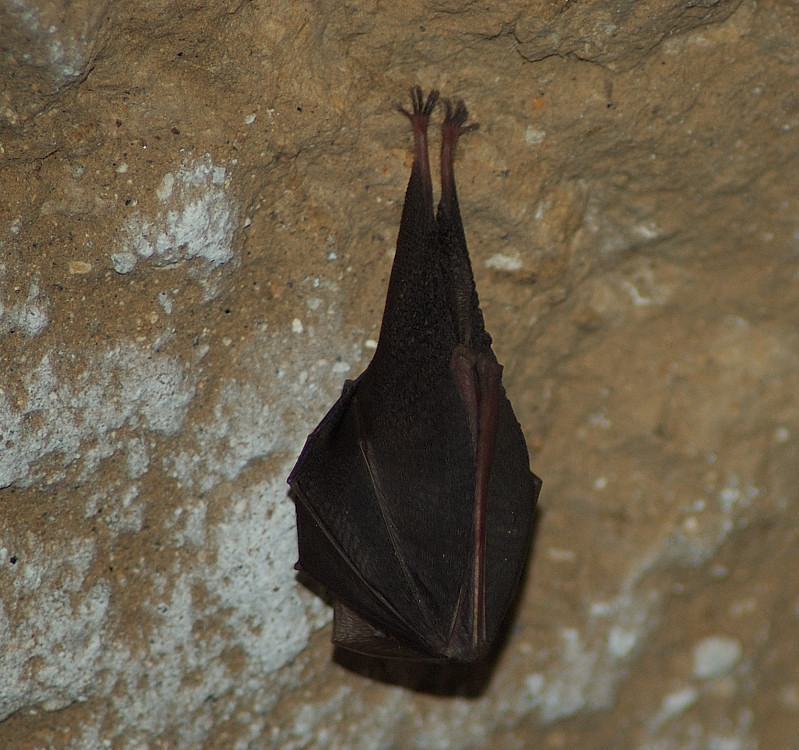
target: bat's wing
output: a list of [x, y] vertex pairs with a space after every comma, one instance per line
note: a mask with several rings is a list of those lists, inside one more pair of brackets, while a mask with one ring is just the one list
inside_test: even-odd
[[[301, 569], [323, 584], [337, 599], [334, 643], [370, 655], [412, 658], [474, 660], [490, 643], [505, 617], [526, 560], [533, 511], [538, 485], [529, 470], [523, 437], [508, 402], [501, 391], [494, 468], [489, 484], [485, 532], [485, 576], [478, 590], [474, 590], [474, 534], [475, 460], [465, 410], [448, 370], [430, 376], [425, 388], [417, 383], [405, 393], [395, 384], [386, 389], [367, 372], [356, 381], [347, 384], [341, 397], [310, 437], [289, 481], [296, 494]], [[487, 618], [475, 644], [474, 623], [463, 604], [480, 599]]]
[[309, 438], [289, 481], [296, 494], [300, 554], [299, 567], [323, 584], [336, 598], [378, 630], [429, 657], [443, 657], [471, 551], [472, 517], [469, 499], [474, 495], [473, 459], [463, 409], [445, 370], [437, 385], [434, 379], [403, 404], [394, 387], [386, 389], [369, 379], [369, 370], [356, 381], [347, 384], [341, 397]]
[[441, 196], [436, 219], [449, 314], [457, 339], [450, 364], [453, 378], [468, 416], [474, 449], [475, 492], [472, 500], [475, 510], [473, 585], [469, 598], [461, 606], [459, 621], [453, 633], [452, 649], [467, 654], [479, 650], [494, 641], [512, 603], [526, 561], [541, 480], [529, 470], [529, 459], [523, 435], [501, 383], [502, 370], [491, 348], [491, 337], [486, 331], [475, 285], [460, 212], [454, 175], [454, 152], [459, 135], [478, 126], [467, 125], [468, 113], [463, 101], [444, 101], [446, 113], [442, 128], [441, 155]]
[[541, 479], [530, 471], [528, 454], [523, 432], [501, 385], [498, 403], [498, 424], [493, 467], [490, 477], [487, 508], [485, 555], [485, 598], [486, 636], [489, 643], [497, 635], [512, 603], [528, 557], [537, 501], [542, 484]]
[[345, 383], [342, 395], [308, 439], [301, 455], [288, 480], [296, 495], [299, 559], [297, 567], [324, 585], [335, 597], [373, 622], [396, 631], [404, 626], [403, 608], [408, 602], [386, 600], [371, 580], [379, 571], [383, 577], [399, 579], [403, 575], [401, 563], [391, 551], [391, 542], [375, 496], [368, 468], [359, 447], [355, 394], [359, 385], [359, 381]]

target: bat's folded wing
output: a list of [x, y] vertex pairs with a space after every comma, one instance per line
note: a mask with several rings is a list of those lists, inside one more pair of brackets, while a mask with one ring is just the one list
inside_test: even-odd
[[397, 418], [396, 407], [380, 404], [380, 394], [368, 387], [363, 394], [361, 379], [347, 384], [341, 397], [309, 438], [289, 480], [296, 496], [300, 558], [298, 567], [320, 582], [340, 601], [373, 626], [423, 653], [438, 649], [455, 606], [470, 552], [471, 518], [468, 499], [474, 493], [473, 466], [464, 422], [462, 435], [452, 435], [452, 416], [445, 412], [462, 407], [448, 395], [429, 405], [428, 413], [410, 423]]
[[370, 383], [367, 373], [346, 385], [341, 397], [311, 435], [289, 480], [296, 496], [300, 558], [299, 567], [325, 586], [337, 600], [334, 642], [356, 651], [381, 656], [471, 660], [470, 640], [459, 621], [464, 598], [485, 597], [488, 640], [495, 635], [511, 601], [525, 561], [538, 485], [529, 470], [523, 436], [504, 393], [501, 397], [497, 449], [490, 485], [486, 533], [486, 586], [480, 592], [469, 589], [473, 585], [475, 468], [473, 447], [465, 411], [448, 372], [403, 397]]

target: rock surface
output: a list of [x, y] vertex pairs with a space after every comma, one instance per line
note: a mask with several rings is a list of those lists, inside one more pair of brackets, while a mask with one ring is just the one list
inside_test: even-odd
[[[0, 531], [0, 746], [11, 748], [589, 748], [786, 747], [799, 730], [799, 545], [799, 407], [799, 17], [789, 1], [558, 0], [547, 4], [404, 3], [395, 5], [187, 0], [5, 2], [0, 9]], [[504, 650], [490, 674], [459, 674], [331, 656], [328, 607], [295, 580], [294, 510], [284, 481], [307, 435], [341, 390], [368, 362], [376, 339], [410, 161], [408, 124], [391, 109], [414, 83], [465, 99], [480, 129], [461, 142], [457, 167], [463, 216], [486, 320], [544, 489], [531, 567]]]

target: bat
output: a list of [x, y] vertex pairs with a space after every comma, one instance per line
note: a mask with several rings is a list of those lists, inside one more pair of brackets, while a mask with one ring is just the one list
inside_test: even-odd
[[441, 151], [441, 197], [435, 217], [427, 137], [428, 122], [439, 95], [435, 90], [424, 100], [421, 88], [412, 88], [413, 111], [397, 108], [411, 120], [415, 146], [377, 348], [367, 369], [354, 381], [345, 381], [342, 394], [309, 437], [288, 481], [295, 498], [299, 552], [297, 568], [319, 582], [334, 598], [333, 644], [374, 657], [473, 664], [486, 658], [493, 648], [514, 599], [526, 563], [541, 480], [531, 472], [524, 436], [502, 385], [502, 368], [495, 356], [479, 304], [459, 208], [454, 177], [454, 152], [459, 136], [472, 128], [464, 102], [444, 100]]

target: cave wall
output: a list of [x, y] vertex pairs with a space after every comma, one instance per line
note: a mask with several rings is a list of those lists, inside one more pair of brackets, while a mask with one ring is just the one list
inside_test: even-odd
[[[0, 722], [0, 746], [12, 748], [732, 748], [783, 747], [799, 730], [797, 491], [799, 484], [799, 195], [799, 19], [788, 0], [608, 0], [497, 4], [186, 1], [4, 2], [0, 6]], [[415, 83], [464, 99], [480, 129], [458, 144], [459, 196], [482, 306], [544, 492], [531, 562], [505, 647], [489, 673], [443, 676], [426, 668], [368, 664], [331, 651], [329, 606], [296, 580], [294, 510], [284, 481], [306, 437], [339, 393], [367, 365], [376, 340], [411, 156], [408, 124], [393, 108]]]

